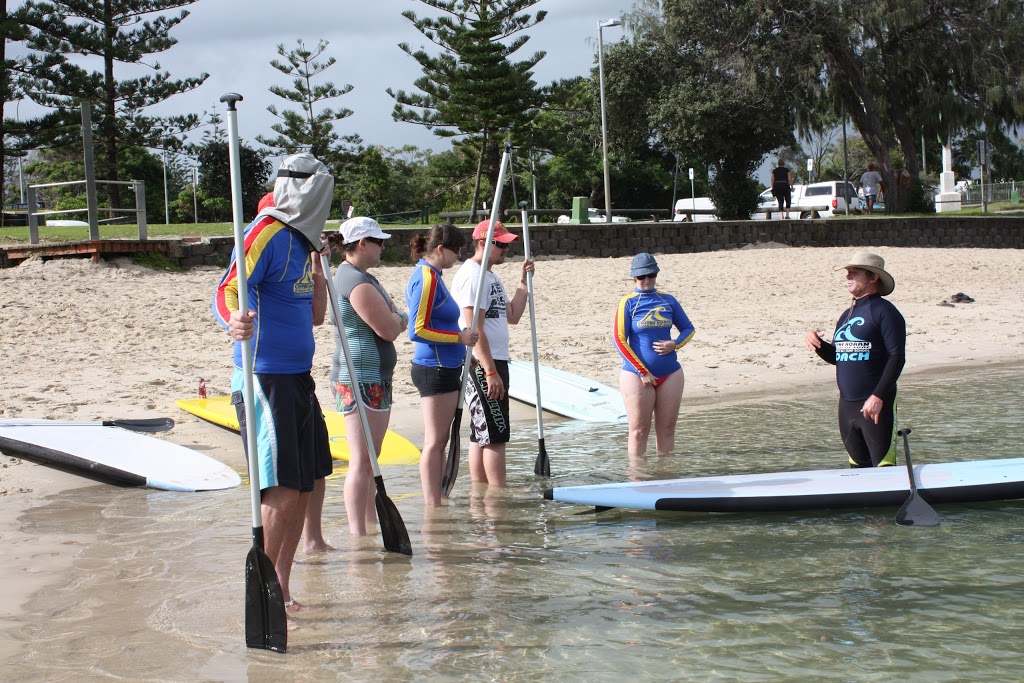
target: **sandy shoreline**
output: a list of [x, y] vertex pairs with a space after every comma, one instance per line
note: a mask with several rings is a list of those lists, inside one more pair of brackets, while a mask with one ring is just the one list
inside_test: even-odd
[[[30, 261], [14, 269], [0, 270], [0, 351], [9, 365], [0, 399], [0, 416], [88, 420], [171, 415], [178, 426], [164, 437], [243, 468], [238, 436], [215, 428], [176, 409], [174, 400], [195, 396], [199, 378], [205, 378], [210, 396], [228, 392], [231, 344], [210, 315], [210, 300], [221, 273], [217, 268], [176, 273], [153, 272], [124, 262], [94, 264], [83, 260], [50, 261]], [[849, 248], [758, 248], [699, 254], [659, 255], [660, 287], [678, 297], [697, 329], [694, 339], [680, 354], [688, 378], [683, 408], [765, 395], [834, 390], [834, 371], [806, 352], [801, 341], [809, 328], [830, 332], [847, 299], [838, 267], [856, 250]], [[1018, 250], [877, 248], [898, 284], [891, 298], [908, 319], [908, 373], [1024, 362], [1024, 337], [1020, 333], [1020, 303], [1024, 298], [1024, 253]], [[629, 291], [628, 258], [590, 259], [539, 259], [535, 284], [540, 361], [617, 387], [619, 360], [611, 344], [612, 313], [620, 297]], [[11, 552], [2, 574], [6, 595], [0, 603], [0, 621], [16, 613], [23, 600], [40, 586], [26, 568], [55, 538], [28, 538], [18, 530], [17, 517], [43, 497], [90, 482], [0, 454], [0, 538]], [[412, 344], [400, 339], [393, 428], [417, 443], [422, 434], [418, 397], [407, 376]], [[327, 326], [316, 330], [318, 348], [313, 372], [323, 404], [332, 405], [326, 383], [333, 341]], [[379, 267], [375, 272], [389, 292], [400, 301], [410, 267]], [[529, 359], [530, 327], [527, 319], [512, 331], [513, 357]], [[507, 283], [518, 279], [518, 262], [495, 269]], [[959, 291], [976, 301], [951, 307], [938, 305]], [[533, 418], [532, 409], [517, 413], [527, 425]], [[49, 562], [60, 562], [60, 553], [51, 553]]]

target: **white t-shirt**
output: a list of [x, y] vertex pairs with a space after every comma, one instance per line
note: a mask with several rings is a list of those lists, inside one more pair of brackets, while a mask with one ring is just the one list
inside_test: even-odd
[[[480, 305], [480, 317], [478, 327], [486, 337], [490, 348], [492, 359], [509, 361], [509, 331], [506, 307], [507, 297], [505, 289], [497, 276], [488, 270], [485, 281], [485, 292]], [[481, 267], [477, 262], [471, 259], [465, 262], [454, 275], [450, 291], [461, 309], [471, 308], [475, 305]], [[464, 317], [460, 317], [460, 327], [464, 329], [467, 327]]]

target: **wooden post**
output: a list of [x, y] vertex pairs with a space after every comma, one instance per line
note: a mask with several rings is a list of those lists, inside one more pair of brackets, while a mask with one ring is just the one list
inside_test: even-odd
[[34, 245], [39, 244], [38, 217], [35, 212], [36, 206], [36, 200], [35, 189], [30, 184], [27, 188], [27, 202], [26, 207], [29, 232], [29, 243]]
[[91, 102], [82, 102], [81, 107], [82, 129], [84, 152], [85, 176], [87, 199], [87, 211], [90, 239], [95, 240], [99, 239], [97, 200], [95, 171], [93, 153], [91, 117]]

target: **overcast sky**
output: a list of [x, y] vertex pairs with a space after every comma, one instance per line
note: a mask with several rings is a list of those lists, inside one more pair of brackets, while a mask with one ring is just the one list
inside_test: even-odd
[[[338, 60], [323, 76], [338, 86], [352, 84], [352, 92], [327, 104], [353, 110], [355, 114], [335, 124], [339, 134], [359, 133], [366, 143], [397, 147], [406, 144], [442, 150], [451, 143], [435, 137], [421, 126], [392, 121], [393, 100], [385, 93], [386, 88], [414, 90], [413, 83], [422, 73], [417, 63], [397, 46], [406, 41], [414, 50], [421, 46], [432, 48], [401, 12], [411, 10], [419, 16], [437, 16], [430, 7], [416, 0], [303, 0], [289, 4], [278, 0], [201, 0], [187, 8], [192, 14], [170, 33], [179, 43], [168, 51], [150, 57], [177, 79], [207, 73], [211, 75], [201, 87], [146, 110], [150, 115], [225, 110], [218, 98], [226, 92], [239, 92], [245, 100], [237, 106], [240, 136], [251, 143], [257, 134], [272, 135], [270, 127], [276, 120], [265, 108], [272, 103], [280, 109], [295, 108], [267, 90], [272, 84], [290, 88], [290, 80], [270, 65], [279, 43], [292, 48], [300, 38], [311, 48], [321, 38], [331, 42], [326, 54]], [[595, 62], [598, 21], [619, 16], [632, 8], [632, 0], [541, 0], [531, 11], [547, 10], [547, 18], [528, 32], [531, 40], [512, 57], [518, 61], [539, 50], [548, 53], [535, 69], [535, 80], [540, 86], [561, 78], [588, 74]], [[606, 44], [622, 38], [622, 28], [604, 29]], [[128, 67], [117, 65], [119, 77], [135, 75]], [[94, 71], [103, 68], [97, 59], [87, 63]], [[23, 115], [31, 107], [21, 106]]]

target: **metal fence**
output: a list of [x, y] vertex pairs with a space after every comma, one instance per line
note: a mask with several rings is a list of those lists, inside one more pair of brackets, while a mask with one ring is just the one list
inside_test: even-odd
[[983, 189], [986, 203], [999, 202], [1019, 202], [1019, 195], [1023, 183], [1015, 181], [997, 183], [986, 183], [983, 188], [980, 184], [972, 184], [965, 187], [961, 190], [961, 206], [981, 206]]

